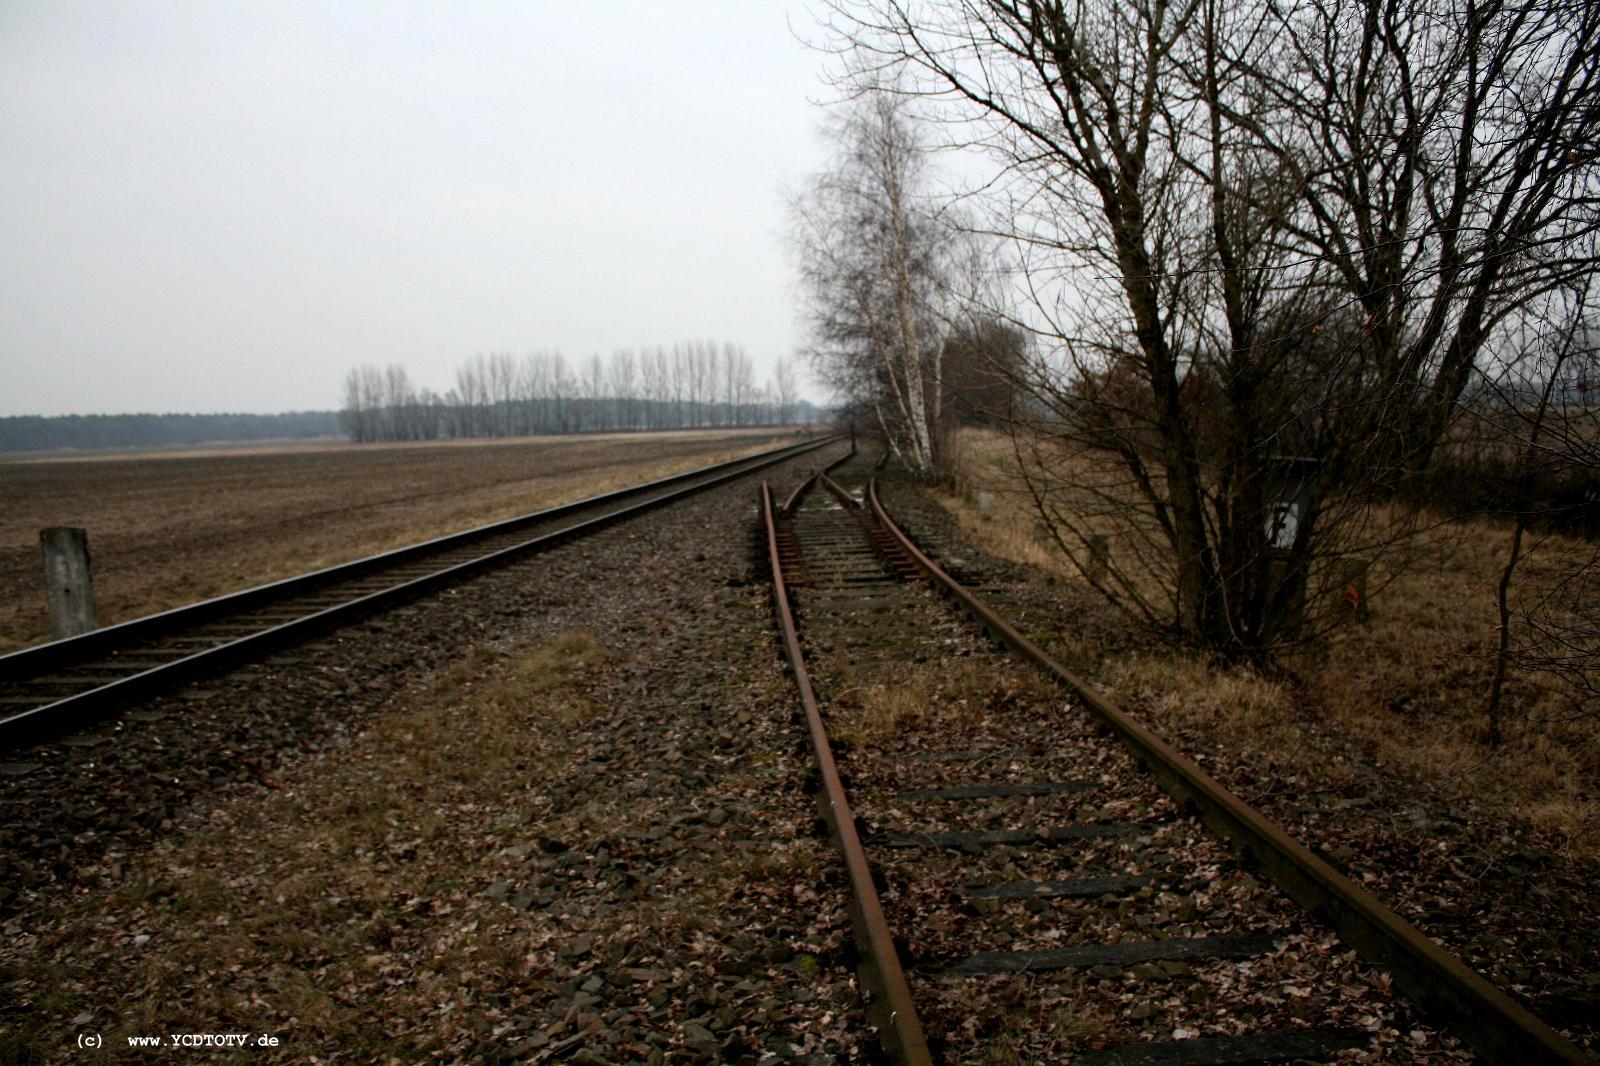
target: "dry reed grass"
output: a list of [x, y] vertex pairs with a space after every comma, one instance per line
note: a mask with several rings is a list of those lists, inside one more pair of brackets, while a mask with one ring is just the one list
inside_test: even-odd
[[[1378, 771], [1393, 783], [1521, 820], [1576, 858], [1600, 857], [1600, 722], [1593, 709], [1574, 708], [1569, 694], [1521, 674], [1509, 686], [1508, 740], [1496, 751], [1486, 748], [1484, 713], [1497, 630], [1493, 591], [1506, 553], [1507, 525], [1494, 519], [1426, 524], [1406, 552], [1404, 568], [1379, 563], [1372, 574], [1368, 623], [1345, 625], [1318, 642], [1283, 657], [1284, 677], [1247, 669], [1215, 670], [1202, 655], [1173, 646], [1155, 653], [1111, 650], [1100, 664], [1099, 682], [1148, 705], [1167, 728], [1196, 729], [1271, 766], [1315, 778], [1331, 789], [1348, 786], [1358, 768], [1329, 752], [1352, 753], [1362, 771]], [[1097, 597], [1077, 568], [1048, 545], [1035, 522], [1032, 500], [1017, 489], [1010, 444], [998, 433], [967, 430], [962, 432], [960, 481], [965, 491], [937, 497], [969, 541], [990, 554], [1037, 568], [1069, 584], [1082, 597]], [[1521, 573], [1538, 582], [1589, 556], [1593, 546], [1555, 535], [1536, 539]]]

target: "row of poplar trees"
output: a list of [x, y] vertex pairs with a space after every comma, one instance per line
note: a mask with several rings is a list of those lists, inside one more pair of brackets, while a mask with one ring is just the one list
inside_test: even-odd
[[750, 356], [738, 345], [696, 341], [643, 350], [618, 350], [605, 360], [597, 354], [575, 364], [556, 352], [477, 354], [458, 365], [453, 387], [441, 393], [418, 384], [400, 364], [352, 367], [344, 381], [340, 418], [346, 432], [357, 442], [558, 434], [596, 431], [790, 424], [803, 414], [795, 369], [791, 362], [779, 358], [769, 381], [758, 385]]

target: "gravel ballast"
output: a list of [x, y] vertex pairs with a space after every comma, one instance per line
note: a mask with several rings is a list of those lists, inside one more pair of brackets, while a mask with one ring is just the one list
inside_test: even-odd
[[[283, 1061], [837, 1062], [863, 1059], [872, 1045], [856, 989], [838, 868], [803, 786], [807, 767], [750, 542], [757, 482], [744, 479], [184, 692], [149, 702], [83, 740], [14, 753], [3, 787], [6, 908], [0, 971], [5, 1053], [22, 1061], [76, 1058], [81, 1036], [126, 1050], [129, 1037], [236, 1033], [279, 1040], [248, 1054]], [[817, 461], [805, 458], [768, 474], [781, 487]]]

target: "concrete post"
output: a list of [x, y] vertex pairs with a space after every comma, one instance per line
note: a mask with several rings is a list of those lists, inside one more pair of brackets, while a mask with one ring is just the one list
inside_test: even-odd
[[1088, 579], [1094, 586], [1101, 586], [1105, 581], [1109, 565], [1110, 551], [1108, 534], [1091, 534], [1088, 539], [1089, 558]]
[[97, 610], [92, 586], [86, 529], [74, 527], [50, 527], [41, 531], [40, 536], [49, 617], [53, 639], [60, 639], [78, 635], [97, 628]]

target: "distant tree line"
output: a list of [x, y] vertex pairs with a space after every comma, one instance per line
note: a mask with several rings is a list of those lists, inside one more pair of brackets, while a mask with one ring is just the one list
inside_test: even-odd
[[0, 451], [28, 451], [66, 449], [101, 449], [172, 446], [271, 439], [302, 439], [337, 436], [341, 430], [338, 413], [331, 411], [310, 411], [273, 414], [137, 414], [0, 417]]
[[605, 431], [788, 424], [815, 414], [812, 406], [799, 400], [793, 365], [780, 359], [770, 381], [758, 386], [749, 356], [738, 345], [691, 342], [643, 350], [620, 350], [603, 359], [598, 353], [573, 364], [556, 352], [477, 354], [456, 368], [454, 386], [442, 394], [417, 384], [401, 364], [357, 366], [345, 376], [340, 420], [343, 430], [356, 442], [558, 434]]

